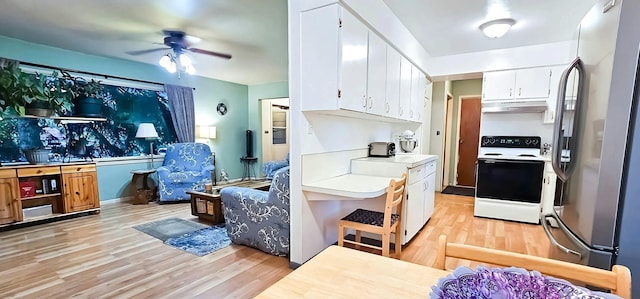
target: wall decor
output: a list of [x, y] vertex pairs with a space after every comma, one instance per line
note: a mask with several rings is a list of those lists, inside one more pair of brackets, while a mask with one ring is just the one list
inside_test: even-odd
[[61, 161], [66, 154], [74, 158], [95, 157], [112, 157], [135, 156], [149, 153], [149, 142], [135, 138], [137, 125], [142, 122], [153, 123], [158, 131], [159, 138], [154, 142], [158, 148], [166, 147], [167, 144], [177, 142], [176, 134], [173, 128], [166, 93], [162, 91], [157, 91], [108, 85], [104, 85], [104, 92], [100, 94], [101, 106], [101, 114], [108, 121], [88, 123], [63, 125], [49, 118], [6, 118], [0, 121], [0, 162], [19, 162], [26, 161], [23, 150], [38, 148], [49, 148], [53, 151], [49, 161]]
[[222, 103], [219, 103], [217, 106], [217, 110], [218, 114], [223, 115], [224, 115], [228, 112], [226, 104]]

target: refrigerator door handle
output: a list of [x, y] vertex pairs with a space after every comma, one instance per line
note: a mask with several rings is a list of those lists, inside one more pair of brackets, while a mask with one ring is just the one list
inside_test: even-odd
[[553, 245], [557, 247], [564, 252], [569, 254], [573, 254], [577, 256], [578, 256], [579, 259], [582, 259], [582, 255], [581, 253], [574, 250], [568, 248], [558, 242], [552, 234], [546, 220], [548, 218], [556, 218], [551, 214], [546, 214], [541, 216], [541, 221], [540, 221], [546, 234], [548, 238], [552, 244]]
[[[565, 169], [562, 169], [560, 165], [561, 161], [563, 134], [562, 125], [565, 111], [566, 94], [568, 79], [574, 67], [578, 73], [578, 94], [576, 100], [576, 108], [575, 106], [576, 115], [574, 118], [574, 124], [579, 124], [579, 117], [582, 98], [582, 91], [584, 79], [584, 65], [578, 56], [561, 75], [557, 96], [556, 111], [554, 122], [552, 156], [552, 167], [557, 176], [564, 182], [568, 180], [572, 173], [575, 166], [575, 159], [571, 159]], [[577, 156], [576, 145], [578, 144], [573, 137], [570, 144], [571, 156]], [[575, 131], [578, 126], [574, 125], [573, 130]], [[571, 136], [577, 136], [575, 133]]]

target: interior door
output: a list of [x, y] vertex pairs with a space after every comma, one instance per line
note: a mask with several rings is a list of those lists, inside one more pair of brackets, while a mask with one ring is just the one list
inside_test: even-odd
[[475, 168], [478, 154], [480, 121], [481, 111], [481, 102], [480, 98], [461, 99], [460, 127], [459, 150], [458, 154], [459, 156], [457, 168], [457, 184], [463, 186], [475, 187]]
[[263, 161], [284, 160], [289, 150], [290, 139], [289, 120], [289, 98], [279, 98], [277, 99], [262, 100], [262, 155]]

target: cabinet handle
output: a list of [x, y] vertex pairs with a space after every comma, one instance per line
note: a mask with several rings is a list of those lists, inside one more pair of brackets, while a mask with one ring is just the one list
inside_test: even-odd
[[413, 112], [414, 111], [410, 110], [410, 114], [409, 115], [411, 119], [413, 116]]
[[386, 111], [388, 114], [390, 110], [390, 106], [388, 102], [386, 104]]
[[427, 189], [427, 182], [423, 183], [423, 190], [426, 191]]
[[421, 114], [422, 113], [418, 112], [417, 117], [419, 119], [421, 119]]
[[425, 109], [427, 105], [427, 101], [425, 97], [424, 104]]
[[81, 170], [80, 166], [79, 168], [77, 168], [78, 173], [80, 170], [81, 172]]
[[371, 109], [373, 104], [373, 99], [372, 101], [371, 97], [369, 97], [369, 109]]
[[521, 88], [519, 88], [518, 95], [519, 96], [521, 96]]
[[401, 106], [399, 109], [399, 115], [402, 116], [403, 114], [403, 109]]
[[367, 100], [366, 96], [363, 96], [362, 99], [362, 106], [366, 108], [367, 106]]
[[510, 88], [509, 91], [509, 96], [512, 96], [512, 88]]

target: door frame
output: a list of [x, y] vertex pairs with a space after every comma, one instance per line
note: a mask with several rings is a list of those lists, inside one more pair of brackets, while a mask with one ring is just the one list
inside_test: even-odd
[[450, 92], [446, 92], [446, 101], [445, 106], [446, 112], [444, 140], [443, 143], [444, 148], [443, 159], [443, 176], [441, 190], [449, 185], [450, 162], [451, 158], [449, 154], [448, 154], [451, 150], [451, 142], [450, 144], [453, 115], [453, 97]]
[[[465, 100], [476, 99], [482, 101], [481, 95], [467, 95], [459, 97], [459, 104], [457, 108], [457, 118], [458, 120], [457, 125], [456, 146], [455, 157], [454, 180], [455, 185], [453, 186], [458, 186], [458, 173], [457, 169], [459, 161], [459, 153], [460, 137], [461, 117], [461, 113], [462, 101]], [[478, 133], [480, 138], [480, 128], [478, 128]], [[482, 118], [482, 111], [480, 117], [480, 123]], [[479, 147], [479, 143], [477, 146]]]

